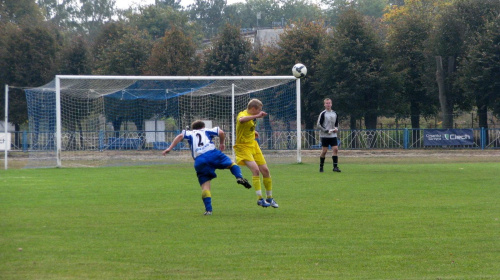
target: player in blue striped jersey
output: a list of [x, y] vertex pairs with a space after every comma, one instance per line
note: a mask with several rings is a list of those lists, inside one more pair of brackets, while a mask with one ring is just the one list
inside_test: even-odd
[[[202, 197], [205, 207], [205, 211], [204, 215], [212, 215], [211, 184], [211, 180], [217, 177], [215, 169], [230, 169], [231, 173], [236, 177], [237, 183], [242, 185], [249, 190], [252, 187], [245, 178], [244, 180], [240, 167], [233, 162], [229, 157], [222, 152], [225, 148], [224, 139], [225, 141], [225, 132], [218, 127], [209, 129], [205, 129], [205, 123], [202, 121], [194, 121], [191, 126], [192, 130], [184, 130], [178, 135], [174, 139], [170, 146], [161, 153], [165, 156], [168, 153], [180, 142], [185, 139], [188, 141], [194, 162], [194, 167], [196, 171], [199, 183], [202, 190]], [[219, 151], [215, 146], [212, 140], [215, 137], [219, 137]]]

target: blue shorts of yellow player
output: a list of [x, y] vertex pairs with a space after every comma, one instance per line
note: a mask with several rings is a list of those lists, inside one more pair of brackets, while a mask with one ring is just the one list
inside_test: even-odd
[[232, 160], [226, 155], [219, 150], [211, 150], [195, 158], [194, 167], [196, 171], [198, 179], [200, 185], [217, 177], [215, 170], [218, 169], [225, 169], [229, 167], [233, 164]]
[[246, 165], [244, 161], [255, 161], [259, 166], [262, 165], [266, 164], [266, 161], [260, 148], [257, 141], [255, 141], [251, 144], [236, 144], [234, 147], [236, 159], [236, 163], [239, 165]]

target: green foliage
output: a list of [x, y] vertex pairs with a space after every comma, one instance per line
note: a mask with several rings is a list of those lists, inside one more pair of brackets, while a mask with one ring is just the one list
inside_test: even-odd
[[187, 23], [189, 19], [186, 13], [174, 9], [170, 6], [161, 5], [159, 6], [151, 5], [144, 7], [140, 7], [138, 13], [131, 13], [126, 16], [130, 20], [130, 25], [135, 26], [140, 30], [145, 30], [155, 39], [163, 37], [166, 31], [174, 27], [182, 29], [188, 29]]
[[432, 80], [435, 74], [435, 68], [434, 61], [429, 59], [428, 48], [428, 42], [432, 28], [432, 12], [435, 7], [435, 1], [410, 1], [402, 7], [394, 6], [384, 18], [388, 28], [387, 36], [388, 46], [391, 61], [404, 86], [401, 87], [400, 93], [395, 111], [401, 116], [411, 116], [412, 124], [412, 128], [419, 128], [420, 115], [429, 116], [437, 112], [438, 102], [437, 95], [429, 84], [435, 85]]
[[295, 63], [302, 63], [308, 68], [308, 73], [306, 77], [301, 80], [301, 99], [302, 117], [306, 125], [306, 129], [313, 129], [318, 115], [322, 106], [321, 93], [315, 90], [313, 83], [315, 77], [316, 67], [316, 58], [320, 52], [325, 46], [325, 42], [327, 34], [326, 30], [322, 23], [304, 22], [297, 22], [285, 29], [276, 46], [269, 46], [263, 50], [253, 68], [255, 72], [261, 75], [291, 75], [291, 69]]
[[249, 12], [247, 16], [249, 21], [247, 22], [251, 25], [244, 27], [256, 27], [257, 19], [257, 15], [260, 14], [260, 19], [258, 20], [259, 26], [271, 26], [273, 21], [281, 22], [282, 18], [284, 19], [284, 14], [280, 12], [279, 1], [270, 1], [254, 0], [250, 0], [246, 2], [246, 10]]
[[31, 23], [43, 21], [43, 16], [42, 12], [35, 2], [34, 0], [2, 0], [0, 3], [0, 23], [4, 23], [11, 22], [9, 23], [19, 24], [29, 22]]
[[322, 12], [319, 7], [305, 0], [283, 0], [275, 1], [250, 0], [240, 3], [235, 3], [224, 7], [222, 16], [223, 22], [244, 28], [267, 28], [285, 25], [297, 21], [321, 21], [322, 17]]
[[206, 58], [204, 69], [204, 73], [207, 75], [222, 76], [228, 76], [245, 75], [249, 73], [249, 63], [251, 52], [251, 46], [249, 42], [243, 38], [238, 27], [233, 26], [226, 24], [220, 35], [213, 41], [211, 49], [207, 51], [205, 56]]
[[167, 7], [167, 6], [172, 8], [175, 10], [181, 10], [182, 8], [181, 1], [179, 0], [159, 0], [154, 3], [158, 6], [163, 7]]
[[318, 78], [317, 87], [322, 96], [332, 98], [335, 108], [342, 115], [352, 117], [350, 121], [364, 117], [366, 128], [375, 130], [377, 116], [388, 112], [393, 105], [394, 80], [388, 67], [384, 66], [386, 54], [381, 41], [372, 27], [364, 19], [358, 11], [351, 9], [342, 14], [334, 31], [334, 35], [318, 59]]
[[77, 19], [78, 10], [77, 5], [77, 0], [36, 0], [38, 5], [43, 12], [45, 19], [53, 24], [62, 28], [73, 30], [77, 30], [81, 27]]
[[110, 23], [103, 28], [97, 38], [93, 48], [94, 59], [93, 66], [93, 73], [101, 75], [140, 75], [146, 62], [149, 57], [151, 50], [151, 41], [147, 33], [125, 25], [121, 23]]
[[59, 74], [74, 75], [90, 75], [92, 70], [91, 65], [90, 49], [88, 42], [81, 36], [77, 36], [72, 39], [70, 43], [63, 51], [60, 63], [59, 70]]
[[390, 0], [387, 2], [391, 5], [394, 5], [401, 6], [405, 5], [405, 1], [406, 2], [409, 0], [404, 1], [406, 0]]
[[[450, 116], [452, 124], [454, 110], [470, 110], [477, 106], [479, 116], [485, 116], [488, 109], [500, 112], [496, 85], [495, 58], [490, 52], [495, 52], [490, 25], [500, 11], [500, 2], [496, 0], [325, 0], [321, 2], [329, 8], [324, 10], [308, 0], [250, 0], [229, 5], [223, 0], [197, 0], [186, 9], [182, 9], [179, 0], [158, 0], [153, 4], [123, 11], [115, 10], [116, 0], [30, 0], [7, 1], [0, 2], [0, 83], [16, 86], [38, 86], [52, 79], [55, 73], [133, 75], [148, 73], [170, 73], [168, 69], [175, 69], [176, 73], [220, 75], [236, 75], [253, 73], [269, 75], [278, 74], [289, 75], [291, 66], [296, 62], [304, 63], [309, 69], [308, 76], [302, 80], [302, 113], [306, 128], [312, 129], [323, 97], [342, 97], [334, 101], [334, 107], [343, 117], [364, 118], [373, 124], [374, 111], [381, 115], [402, 117], [410, 115], [414, 118], [413, 127], [418, 127], [419, 116], [437, 115], [438, 83], [445, 97], [440, 99], [442, 116]], [[337, 25], [341, 16], [351, 8], [368, 17], [373, 28], [366, 33], [375, 33], [371, 39], [354, 27], [333, 40], [339, 47], [340, 38], [349, 38], [355, 44], [346, 44], [343, 49], [330, 45], [327, 49], [324, 42], [316, 44], [316, 39], [325, 35], [323, 30], [311, 28], [312, 34], [296, 34], [275, 49], [251, 51], [235, 32], [228, 36], [221, 33], [226, 24], [246, 28], [275, 26], [282, 23], [301, 25], [308, 22], [321, 22], [326, 18], [328, 24]], [[11, 119], [20, 124], [26, 121], [24, 94], [13, 89], [11, 93]], [[196, 49], [200, 50], [203, 38], [214, 38], [221, 32], [220, 37], [213, 43], [218, 47], [199, 58], [193, 54], [193, 41]], [[378, 19], [388, 4], [392, 5], [384, 17], [389, 26], [388, 33], [381, 26]], [[184, 34], [173, 40], [162, 38], [175, 27]], [[320, 63], [323, 68], [325, 61], [336, 62], [321, 69], [321, 76], [316, 74]], [[436, 61], [443, 61], [443, 71], [435, 71]], [[351, 21], [348, 25], [354, 26], [364, 21], [360, 18]], [[390, 56], [385, 55], [381, 42], [386, 43]], [[325, 53], [318, 57], [318, 49], [325, 49]], [[394, 68], [398, 74], [389, 74]], [[376, 36], [385, 36], [381, 41]]]
[[284, 16], [282, 13], [276, 12], [280, 10], [277, 1], [268, 1], [250, 0], [245, 2], [229, 5], [224, 8], [224, 21], [232, 25], [239, 26], [243, 28], [270, 27], [273, 21], [281, 21]]
[[316, 22], [322, 22], [323, 16], [319, 6], [311, 4], [309, 1], [303, 0], [283, 0], [279, 1], [280, 11], [275, 14], [278, 18], [273, 21], [279, 20], [279, 12], [283, 14], [284, 19], [286, 23], [296, 22], [300, 21], [309, 22], [315, 21]]
[[[459, 57], [464, 56], [469, 45], [473, 43], [477, 33], [482, 33], [487, 21], [500, 12], [500, 2], [495, 0], [457, 0], [443, 8], [435, 26], [433, 38], [434, 54], [438, 55], [443, 58], [443, 70], [440, 76], [444, 76], [440, 92], [440, 100], [442, 104], [446, 101], [447, 106], [442, 106], [443, 115], [448, 115], [451, 119], [454, 106], [455, 107], [465, 110], [471, 110], [473, 103], [464, 93], [462, 88], [456, 86], [457, 73], [456, 72], [457, 68], [461, 67]], [[451, 126], [452, 120], [446, 120], [447, 126]]]
[[193, 4], [189, 5], [188, 11], [191, 20], [198, 22], [201, 27], [206, 38], [211, 38], [218, 34], [219, 28], [223, 27], [223, 11], [226, 5], [226, 0], [195, 0]]
[[364, 15], [376, 18], [379, 18], [383, 16], [384, 10], [388, 5], [388, 1], [386, 0], [358, 0], [359, 4], [358, 10]]
[[458, 76], [457, 85], [463, 88], [465, 93], [474, 99], [480, 115], [480, 127], [488, 127], [486, 112], [488, 108], [492, 109], [497, 116], [500, 116], [500, 21], [500, 17], [496, 17], [486, 24], [484, 32], [478, 34], [469, 46], [467, 52], [460, 64], [462, 65], [458, 70]]
[[[1, 25], [0, 34], [0, 44], [1, 48], [0, 53], [0, 82], [2, 85], [6, 84], [19, 87], [40, 86], [51, 80], [56, 72], [55, 68], [57, 56], [61, 44], [59, 34], [45, 23], [32, 24], [26, 23], [19, 25], [9, 23]], [[27, 120], [27, 109], [26, 100], [24, 94], [21, 90], [13, 90], [10, 92], [9, 117], [9, 121], [17, 125], [24, 124]]]
[[249, 27], [253, 27], [253, 24], [247, 24], [246, 21], [245, 17], [253, 18], [252, 19], [249, 21], [254, 22], [253, 17], [251, 17], [250, 11], [246, 11], [246, 5], [242, 3], [233, 3], [235, 4], [227, 5], [224, 9], [224, 19], [226, 23], [236, 26]]
[[12, 70], [7, 72], [6, 79], [14, 84], [27, 86], [32, 85], [41, 85], [51, 78], [53, 73], [49, 70], [53, 68], [58, 47], [58, 43], [54, 33], [44, 26], [26, 26], [9, 35], [7, 50], [8, 55], [5, 62], [6, 68]]
[[452, 4], [445, 7], [442, 12], [436, 23], [435, 38], [436, 53], [443, 56], [450, 56], [457, 57], [464, 53], [467, 48], [467, 44], [470, 43], [469, 39], [473, 39], [476, 32], [482, 32], [487, 21], [500, 11], [500, 2], [495, 0], [455, 0]]
[[166, 32], [164, 37], [154, 45], [148, 61], [145, 73], [149, 75], [180, 76], [185, 76], [196, 75], [200, 73], [201, 65], [200, 59], [196, 54], [196, 48], [194, 42], [180, 30], [174, 27], [169, 31]]
[[385, 9], [389, 4], [387, 0], [322, 0], [322, 3], [328, 7], [326, 11], [325, 10], [327, 21], [333, 26], [337, 25], [340, 17], [344, 12], [350, 9], [354, 9], [358, 11], [363, 15], [376, 18], [380, 18], [383, 14]]
[[[121, 168], [29, 169], [3, 171], [0, 186], [3, 201], [0, 205], [0, 251], [2, 255], [0, 270], [3, 279], [257, 279], [261, 278], [298, 279], [498, 279], [499, 213], [498, 162], [482, 163], [451, 163], [450, 159], [433, 164], [418, 156], [418, 163], [400, 162], [396, 159], [387, 159], [369, 164], [375, 158], [345, 159], [341, 173], [317, 173], [317, 164], [280, 164], [271, 166], [274, 196], [280, 205], [279, 209], [264, 209], [256, 205], [255, 193], [238, 185], [228, 170], [219, 170], [217, 179], [212, 181], [213, 216], [204, 217], [200, 190], [192, 164]], [[244, 176], [250, 176], [249, 170], [243, 169]]]
[[328, 21], [330, 25], [334, 26], [337, 24], [340, 14], [341, 14], [346, 10], [352, 7], [356, 3], [351, 3], [351, 1], [345, 0], [322, 0], [322, 3], [328, 7], [326, 11], [327, 21]]
[[97, 34], [98, 30], [107, 22], [111, 21], [114, 13], [115, 0], [80, 0], [81, 4], [80, 9], [76, 12], [79, 20], [81, 21], [80, 26], [81, 24], [82, 29], [90, 34]]

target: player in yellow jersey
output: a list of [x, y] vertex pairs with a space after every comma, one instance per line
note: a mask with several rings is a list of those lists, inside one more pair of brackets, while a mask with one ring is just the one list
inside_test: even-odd
[[[258, 198], [257, 205], [264, 207], [268, 207], [271, 206], [278, 209], [278, 205], [272, 195], [272, 179], [265, 159], [257, 141], [259, 134], [255, 129], [257, 119], [267, 116], [266, 112], [262, 111], [263, 105], [261, 101], [257, 99], [253, 99], [249, 101], [246, 110], [240, 112], [237, 117], [236, 122], [236, 142], [234, 147], [236, 158], [236, 163], [239, 165], [246, 165], [252, 173], [252, 182]], [[260, 174], [262, 174], [264, 186], [266, 190], [266, 198], [264, 199], [261, 189], [261, 185]]]

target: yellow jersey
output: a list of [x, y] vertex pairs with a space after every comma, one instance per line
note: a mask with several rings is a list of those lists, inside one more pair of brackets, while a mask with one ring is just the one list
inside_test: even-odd
[[253, 144], [255, 141], [255, 135], [256, 119], [245, 122], [243, 123], [239, 122], [240, 118], [253, 115], [249, 114], [247, 110], [244, 110], [239, 113], [237, 117], [236, 124], [236, 139], [235, 144]]

